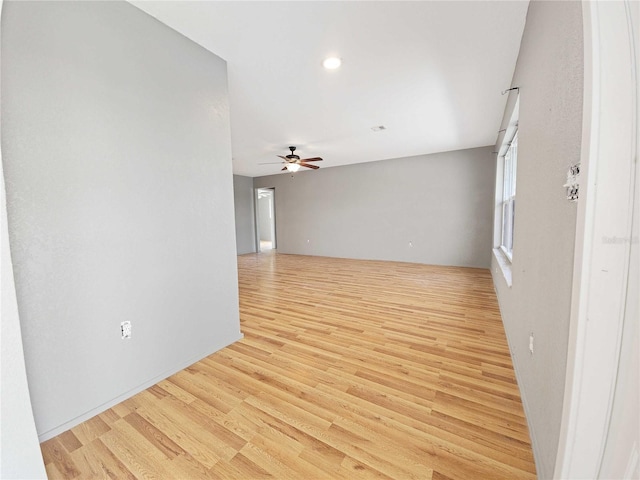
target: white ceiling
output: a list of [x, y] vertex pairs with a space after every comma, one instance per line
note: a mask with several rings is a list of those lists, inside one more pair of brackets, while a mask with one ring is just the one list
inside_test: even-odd
[[[134, 5], [226, 60], [228, 68], [234, 174], [256, 176], [279, 173], [281, 165], [258, 165], [279, 160], [275, 155], [286, 155], [288, 145], [295, 145], [301, 158], [320, 156], [325, 160], [317, 165], [325, 167], [491, 145], [495, 142], [506, 100], [501, 91], [509, 88], [518, 53], [529, 1], [343, 1], [305, 2], [131, 1]], [[344, 60], [340, 70], [324, 70], [321, 60], [335, 54]], [[374, 133], [370, 127], [384, 125], [386, 130]]]

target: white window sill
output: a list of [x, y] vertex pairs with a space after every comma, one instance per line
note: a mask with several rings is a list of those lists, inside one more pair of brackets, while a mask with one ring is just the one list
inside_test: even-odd
[[511, 262], [505, 254], [500, 248], [494, 248], [493, 253], [499, 266], [508, 287], [512, 287], [512, 266]]

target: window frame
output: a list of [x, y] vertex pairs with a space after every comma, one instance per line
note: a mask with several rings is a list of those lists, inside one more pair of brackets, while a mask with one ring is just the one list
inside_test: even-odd
[[500, 235], [500, 243], [498, 247], [504, 254], [511, 263], [513, 259], [513, 249], [515, 217], [517, 173], [518, 139], [518, 127], [517, 120], [509, 137], [505, 136], [506, 141], [502, 143], [506, 147], [506, 151], [501, 155], [502, 163], [502, 191], [500, 208], [501, 212]]
[[505, 113], [509, 115], [509, 121], [502, 124], [496, 144], [496, 169], [494, 205], [493, 238], [493, 256], [495, 260], [495, 274], [500, 270], [508, 287], [512, 287], [512, 267], [514, 242], [511, 243], [511, 250], [503, 242], [504, 199], [505, 187], [505, 156], [511, 145], [514, 138], [516, 138], [515, 153], [516, 158], [515, 165], [508, 171], [511, 184], [507, 184], [512, 190], [513, 195], [509, 194], [506, 198], [510, 201], [511, 211], [511, 232], [515, 232], [515, 187], [517, 176], [518, 137], [519, 129], [519, 93], [512, 104], [509, 100]]

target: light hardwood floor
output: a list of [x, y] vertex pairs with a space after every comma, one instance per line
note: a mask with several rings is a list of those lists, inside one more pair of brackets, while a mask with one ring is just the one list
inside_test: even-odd
[[535, 474], [529, 435], [489, 272], [485, 270], [273, 254], [238, 256], [241, 327], [245, 338], [76, 427], [41, 445], [49, 478], [281, 478], [304, 479], [354, 478], [487, 479], [533, 479]]

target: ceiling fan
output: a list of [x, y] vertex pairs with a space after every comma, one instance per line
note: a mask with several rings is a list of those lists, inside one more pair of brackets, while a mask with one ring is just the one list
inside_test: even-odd
[[294, 172], [298, 171], [301, 166], [313, 169], [318, 169], [319, 167], [315, 165], [309, 164], [306, 162], [311, 162], [322, 161], [323, 158], [317, 157], [302, 159], [294, 153], [297, 147], [294, 146], [288, 146], [291, 153], [285, 156], [277, 155], [285, 161], [283, 162], [275, 162], [278, 163], [283, 163], [285, 164], [281, 171], [287, 170], [293, 173]]

